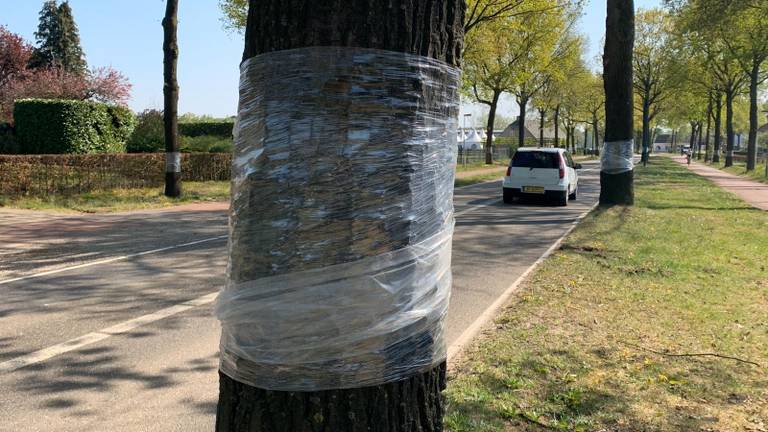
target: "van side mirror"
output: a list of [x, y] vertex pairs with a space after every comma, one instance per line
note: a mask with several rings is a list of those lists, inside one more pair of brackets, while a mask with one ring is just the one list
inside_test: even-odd
[[583, 168], [582, 164], [578, 163], [576, 163], [574, 167], [574, 168], [578, 170], [578, 169], [582, 169]]

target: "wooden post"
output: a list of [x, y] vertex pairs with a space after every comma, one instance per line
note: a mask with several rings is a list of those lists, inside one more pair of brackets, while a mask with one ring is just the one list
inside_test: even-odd
[[178, 128], [178, 105], [179, 89], [177, 79], [178, 46], [177, 42], [178, 0], [166, 0], [166, 11], [162, 24], [164, 31], [163, 51], [164, 55], [164, 111], [163, 115], [164, 121], [164, 133], [166, 156], [165, 185], [165, 195], [169, 197], [181, 197], [181, 159], [179, 151]]

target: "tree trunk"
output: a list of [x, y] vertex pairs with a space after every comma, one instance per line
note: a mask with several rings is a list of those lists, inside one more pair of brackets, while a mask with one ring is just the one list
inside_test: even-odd
[[696, 126], [697, 128], [697, 160], [700, 160], [702, 157], [702, 122], [698, 121]]
[[[605, 131], [605, 142], [623, 142], [633, 140], [633, 69], [634, 25], [634, 0], [607, 0], [607, 10], [605, 44], [603, 59], [606, 122]], [[619, 204], [630, 205], [634, 203], [633, 170], [614, 172], [606, 172], [603, 166], [600, 175], [601, 184], [600, 201], [601, 205], [612, 205]]]
[[500, 91], [494, 91], [493, 99], [492, 100], [490, 106], [486, 131], [487, 136], [485, 146], [485, 163], [489, 165], [493, 163], [493, 134], [495, 119], [498, 103], [501, 93]]
[[733, 155], [735, 140], [733, 122], [733, 103], [735, 95], [733, 90], [726, 91], [726, 150], [725, 167], [729, 167], [733, 165]]
[[722, 140], [722, 95], [719, 91], [716, 95], [715, 99], [714, 142], [714, 148], [712, 158], [712, 162], [716, 164], [720, 162], [720, 156]]
[[642, 121], [642, 148], [641, 159], [644, 166], [647, 164], [649, 156], [650, 138], [650, 108], [649, 104], [647, 100], [643, 100]]
[[539, 147], [543, 147], [544, 145], [544, 127], [546, 110], [542, 109], [539, 109], [540, 120], [539, 129]]
[[749, 127], [748, 142], [747, 151], [746, 170], [751, 171], [755, 169], [757, 162], [757, 131], [759, 126], [758, 121], [758, 92], [760, 73], [760, 62], [753, 62], [753, 66], [750, 72], [749, 96], [750, 100]]
[[518, 97], [519, 110], [520, 110], [518, 122], [518, 147], [525, 147], [525, 135], [526, 127], [525, 129], [526, 114], [528, 99], [527, 95], [522, 97]]
[[595, 155], [599, 155], [599, 126], [597, 116], [593, 114], [592, 125], [593, 129], [592, 146], [592, 150]]
[[[343, 47], [370, 48], [429, 57], [454, 66], [459, 66], [463, 40], [464, 1], [398, 0], [383, 2], [376, 0], [250, 0], [245, 37], [244, 61], [265, 53], [309, 47]], [[376, 386], [312, 391], [283, 391], [252, 387], [220, 372], [220, 393], [216, 423], [217, 432], [438, 432], [443, 430], [444, 399], [442, 395], [446, 383], [445, 362], [427, 370], [415, 370], [406, 378]], [[321, 245], [326, 238], [329, 250], [318, 252], [311, 261], [296, 259], [287, 264], [287, 257], [301, 249], [303, 240], [285, 230], [286, 239], [268, 237], [280, 251], [271, 251], [268, 245], [253, 245], [255, 259], [264, 261], [245, 280], [300, 271], [308, 268], [332, 266], [400, 249], [409, 245], [410, 239], [389, 239], [390, 232], [403, 229], [397, 220], [388, 225], [370, 221], [340, 220], [336, 223], [318, 224], [302, 235], [319, 239], [316, 244]], [[358, 205], [365, 197], [380, 196], [385, 188], [388, 194], [380, 199], [386, 203], [395, 199], [393, 193], [409, 196], [413, 194], [412, 175], [392, 171], [371, 182], [362, 165], [343, 167], [327, 165], [338, 155], [322, 153], [322, 148], [316, 159], [307, 161], [306, 171], [353, 176], [361, 188], [334, 195], [330, 190], [322, 196], [292, 196], [296, 191], [287, 185], [275, 186], [275, 180], [254, 178], [253, 190], [258, 190], [262, 185], [284, 191], [283, 201], [326, 200], [328, 211], [335, 212]], [[255, 202], [243, 210], [254, 213], [252, 224], [262, 226], [304, 216], [270, 213]], [[417, 338], [409, 336], [387, 348], [402, 350], [407, 347], [414, 352], [432, 349], [431, 335], [421, 335]], [[291, 138], [285, 133], [285, 146], [287, 152], [296, 153], [327, 143], [300, 142], [303, 138]], [[343, 95], [344, 82], [317, 80], [317, 90]], [[400, 142], [392, 142], [390, 147], [379, 149], [389, 151], [392, 157], [408, 151]], [[345, 103], [340, 99], [333, 111], [337, 121], [342, 121]], [[399, 107], [399, 116], [409, 118], [417, 107]], [[308, 122], [297, 118], [297, 133], [304, 133]], [[287, 91], [284, 97], [285, 104], [298, 104], [294, 96]], [[426, 87], [426, 82], [413, 82], [414, 92]], [[447, 108], [446, 114], [458, 115], [458, 98], [455, 108]], [[357, 125], [352, 123], [355, 113], [349, 112], [350, 134]], [[324, 179], [327, 190], [334, 184], [332, 179]], [[238, 240], [234, 228], [230, 242]], [[247, 364], [248, 360], [237, 358], [238, 364]], [[247, 192], [242, 199], [250, 203]]]
[[179, 197], [181, 193], [181, 160], [179, 151], [178, 128], [178, 105], [179, 89], [177, 79], [178, 46], [177, 41], [177, 24], [178, 0], [167, 0], [165, 16], [162, 22], [164, 33], [163, 51], [164, 55], [164, 110], [163, 114], [164, 124], [164, 134], [166, 157], [165, 188], [164, 194], [169, 197]]
[[[554, 135], [555, 145], [556, 147], [560, 147], [559, 138], [559, 118], [560, 104], [556, 105], [556, 106], [554, 110]], [[566, 147], [567, 149], [567, 144]]]
[[693, 157], [695, 156], [695, 151], [696, 127], [696, 123], [692, 121], [689, 123], [691, 127], [691, 131], [689, 139], [689, 146], [692, 158]]
[[588, 146], [588, 134], [589, 124], [587, 123], [585, 123], [584, 128], [584, 139], [583, 154], [585, 155], [587, 154]]
[[712, 97], [711, 92], [708, 99], [707, 114], [707, 120], [705, 136], [705, 163], [709, 163], [711, 156], [710, 141], [710, 137], [712, 114]]
[[575, 132], [576, 126], [572, 125], [570, 129], [570, 133], [572, 149], [573, 154], [576, 154], [577, 148]]

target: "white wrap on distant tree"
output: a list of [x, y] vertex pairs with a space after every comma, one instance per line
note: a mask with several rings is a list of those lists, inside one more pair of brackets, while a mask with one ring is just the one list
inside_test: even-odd
[[285, 391], [311, 391], [372, 386], [395, 381], [429, 370], [446, 358], [443, 329], [451, 287], [451, 246], [453, 227], [453, 183], [457, 149], [456, 132], [459, 103], [460, 70], [434, 59], [391, 51], [340, 47], [314, 47], [268, 53], [251, 58], [241, 64], [240, 103], [235, 136], [227, 282], [219, 297], [215, 311], [222, 324], [221, 371], [236, 380], [260, 388]]

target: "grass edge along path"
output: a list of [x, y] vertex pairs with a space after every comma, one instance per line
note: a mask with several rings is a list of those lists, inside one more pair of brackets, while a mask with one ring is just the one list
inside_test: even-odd
[[768, 213], [755, 209], [668, 158], [658, 158], [646, 168], [636, 168], [636, 206], [630, 207], [598, 208], [579, 225], [558, 250], [534, 271], [490, 329], [463, 354], [463, 361], [454, 368], [446, 394], [448, 399], [447, 428], [454, 432], [523, 431], [703, 431], [768, 430], [768, 262]]

